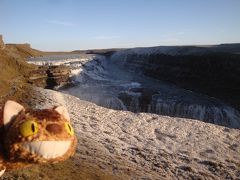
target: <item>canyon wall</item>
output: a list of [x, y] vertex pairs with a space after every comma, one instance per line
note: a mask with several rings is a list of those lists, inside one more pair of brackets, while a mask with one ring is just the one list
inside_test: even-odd
[[180, 87], [221, 99], [225, 102], [230, 104], [240, 110], [240, 98], [239, 94], [240, 86], [240, 55], [237, 53], [220, 52], [210, 51], [206, 48], [202, 48], [198, 49], [194, 48], [174, 48], [173, 47], [169, 49], [166, 48], [160, 52], [155, 49], [151, 51], [147, 48], [135, 49], [119, 51], [112, 56], [111, 60], [121, 65], [130, 70], [161, 80], [175, 84]]

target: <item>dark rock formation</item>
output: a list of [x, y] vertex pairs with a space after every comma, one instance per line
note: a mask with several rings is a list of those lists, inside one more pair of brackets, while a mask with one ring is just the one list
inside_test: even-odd
[[5, 46], [2, 35], [0, 35], [0, 49], [4, 49]]
[[159, 79], [168, 81], [173, 83], [181, 87], [212, 96], [216, 97], [230, 103], [239, 109], [240, 107], [240, 98], [239, 94], [240, 88], [240, 55], [230, 54], [208, 54], [210, 55], [198, 56], [179, 56], [175, 57], [160, 55], [161, 56], [150, 57], [149, 61], [151, 64], [151, 66], [144, 66], [144, 74]]
[[70, 69], [66, 66], [40, 66], [38, 69], [31, 72], [29, 78], [29, 82], [39, 87], [47, 88], [50, 89], [54, 89], [54, 88], [63, 86], [67, 85], [71, 83], [70, 78]]

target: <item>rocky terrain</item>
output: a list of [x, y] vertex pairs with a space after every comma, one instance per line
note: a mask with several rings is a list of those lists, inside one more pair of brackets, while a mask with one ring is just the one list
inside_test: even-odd
[[110, 110], [79, 99], [69, 95], [65, 95], [54, 91], [41, 89], [37, 88], [35, 92], [37, 96], [27, 103], [33, 107], [38, 108], [47, 108], [59, 104], [66, 106], [69, 110], [73, 125], [78, 138], [78, 145], [77, 152], [73, 159], [61, 164], [57, 164], [53, 166], [38, 166], [26, 169], [23, 171], [15, 171], [4, 175], [2, 179], [10, 179], [14, 177], [29, 179], [59, 179], [59, 175], [63, 179], [149, 179], [236, 179], [240, 178], [240, 145], [239, 141], [240, 135], [240, 131], [193, 120], [141, 113], [134, 113], [123, 111]]

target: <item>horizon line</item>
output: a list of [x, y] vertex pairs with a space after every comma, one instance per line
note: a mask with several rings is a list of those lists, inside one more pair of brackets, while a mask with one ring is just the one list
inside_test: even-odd
[[[239, 44], [240, 44], [240, 42], [223, 42], [225, 43], [208, 44], [191, 44], [187, 45], [189, 44], [173, 45], [161, 45], [145, 46], [139, 46], [123, 47], [116, 47], [100, 48], [92, 48], [82, 49], [66, 50], [42, 50], [40, 51], [53, 52], [70, 52], [79, 51], [96, 50], [103, 50], [114, 49], [112, 50], [117, 49], [128, 49], [141, 48], [145, 48], [162, 47], [192, 47], [190, 46], [200, 47], [215, 46], [222, 45]], [[41, 49], [33, 48], [34, 49], [40, 50]], [[25, 44], [30, 44], [28, 43], [22, 43]], [[15, 44], [13, 43], [12, 43], [10, 44]], [[31, 47], [32, 49], [32, 46]]]

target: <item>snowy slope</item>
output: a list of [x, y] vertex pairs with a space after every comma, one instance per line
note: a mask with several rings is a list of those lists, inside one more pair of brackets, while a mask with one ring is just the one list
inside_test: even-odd
[[[35, 93], [40, 95], [33, 103], [38, 108], [46, 108], [58, 104], [65, 105], [69, 110], [73, 125], [78, 137], [78, 150], [73, 160], [80, 164], [88, 164], [90, 168], [100, 167], [103, 172], [113, 175], [117, 179], [130, 179], [134, 178], [159, 179], [225, 179], [235, 179], [240, 178], [240, 171], [239, 167], [240, 157], [240, 130], [227, 128], [198, 121], [151, 114], [138, 113], [136, 114], [130, 112], [113, 110], [107, 109], [85, 101], [80, 100], [72, 96], [63, 94], [49, 90], [45, 90], [38, 88]], [[75, 171], [81, 171], [76, 165]], [[58, 173], [56, 168], [52, 173]]]

